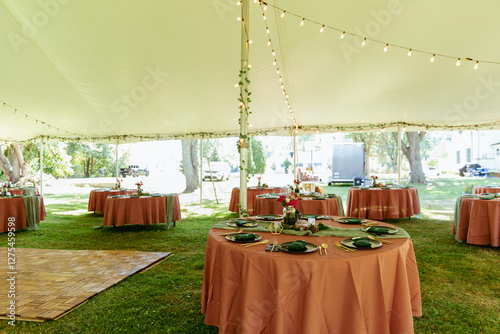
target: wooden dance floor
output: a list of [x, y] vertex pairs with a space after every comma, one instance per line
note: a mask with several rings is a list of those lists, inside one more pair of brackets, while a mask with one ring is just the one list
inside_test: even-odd
[[[16, 320], [26, 320], [41, 321], [49, 319], [54, 320], [83, 303], [89, 298], [121, 281], [132, 274], [145, 270], [171, 255], [171, 253], [128, 251], [72, 250], [27, 249], [22, 248], [15, 248], [15, 292]], [[6, 280], [13, 275], [7, 274], [13, 271], [8, 266], [8, 255], [7, 248], [0, 248], [0, 290], [2, 294], [0, 301], [0, 318], [6, 319], [10, 299], [6, 297], [10, 287], [10, 282]]]

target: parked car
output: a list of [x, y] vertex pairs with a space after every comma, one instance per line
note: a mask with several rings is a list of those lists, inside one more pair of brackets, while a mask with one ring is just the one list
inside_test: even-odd
[[467, 164], [463, 166], [463, 167], [459, 169], [459, 175], [462, 176], [468, 175], [471, 176], [482, 176], [486, 175], [486, 170], [476, 163], [471, 163], [473, 164]]
[[210, 162], [210, 169], [209, 168], [208, 164], [204, 164], [202, 170], [203, 180], [211, 180], [211, 177], [210, 170], [211, 168], [213, 179], [221, 181], [225, 180], [229, 180], [231, 170], [229, 166], [226, 162]]
[[[423, 166], [423, 171], [425, 176], [430, 178], [434, 178], [439, 176], [443, 173], [436, 167], [432, 166]], [[409, 177], [411, 177], [411, 170], [408, 174]]]
[[141, 169], [138, 165], [131, 165], [125, 168], [120, 168], [120, 175], [123, 177], [131, 176], [136, 177], [140, 175], [143, 176], [149, 176], [150, 172], [145, 168]]

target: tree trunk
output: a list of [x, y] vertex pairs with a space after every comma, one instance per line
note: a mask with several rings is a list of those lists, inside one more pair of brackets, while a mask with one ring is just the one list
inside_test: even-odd
[[8, 150], [7, 156], [5, 156], [2, 148], [0, 145], [0, 168], [6, 176], [7, 180], [12, 179], [13, 184], [14, 183], [18, 182], [21, 176], [21, 168], [25, 168], [23, 174], [27, 175], [26, 164], [23, 160], [21, 152], [19, 158], [17, 151], [23, 148], [19, 148], [19, 144], [11, 144]]
[[[421, 161], [420, 148], [420, 143], [426, 135], [426, 132], [406, 132], [406, 136], [408, 141], [408, 146], [403, 141], [401, 142], [402, 152], [408, 160], [410, 166], [411, 176], [410, 183], [414, 184], [418, 183], [423, 184], [427, 184], [423, 170]], [[397, 133], [393, 132], [393, 135], [396, 141], [398, 140]]]
[[12, 146], [15, 152], [17, 159], [20, 165], [20, 170], [21, 176], [25, 177], [28, 176], [27, 163], [27, 161], [25, 161], [23, 155], [24, 145], [22, 144], [16, 145], [18, 144]]
[[199, 187], [199, 176], [198, 141], [196, 140], [182, 140], [182, 149], [183, 167], [186, 183], [186, 188], [182, 193], [191, 193]]

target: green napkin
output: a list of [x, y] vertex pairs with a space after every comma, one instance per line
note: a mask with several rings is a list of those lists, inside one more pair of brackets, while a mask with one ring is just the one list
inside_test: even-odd
[[387, 234], [389, 231], [389, 229], [381, 227], [377, 227], [374, 226], [370, 227], [366, 230], [369, 232], [377, 234]]
[[236, 225], [239, 227], [247, 227], [247, 225], [246, 224], [250, 222], [246, 221], [236, 221]]
[[362, 221], [362, 219], [356, 218], [339, 218], [346, 222], [358, 223]]
[[371, 243], [370, 241], [366, 239], [361, 238], [359, 239], [353, 239], [353, 244], [357, 247], [371, 247]]
[[308, 243], [302, 240], [298, 240], [293, 242], [288, 246], [288, 250], [295, 251], [304, 251], [308, 248], [306, 246], [307, 244]]
[[242, 241], [255, 240], [255, 234], [251, 233], [242, 233], [244, 234], [239, 234], [235, 236], [235, 240], [238, 241]]

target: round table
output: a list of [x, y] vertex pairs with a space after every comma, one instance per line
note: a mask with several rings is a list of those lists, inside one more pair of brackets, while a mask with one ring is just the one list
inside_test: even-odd
[[[103, 226], [119, 226], [127, 224], [144, 225], [166, 223], [167, 215], [166, 196], [152, 196], [130, 197], [125, 196], [123, 197], [107, 197], [105, 206]], [[175, 222], [181, 220], [181, 213], [178, 195], [173, 194], [173, 198], [174, 202], [173, 206], [172, 221]]]
[[481, 186], [474, 186], [473, 189], [473, 194], [494, 193], [500, 193], [500, 187]]
[[418, 192], [416, 188], [371, 188], [365, 189], [350, 187], [348, 195], [347, 216], [379, 220], [403, 218], [412, 216], [420, 213], [420, 207], [419, 203]]
[[500, 247], [500, 199], [486, 200], [475, 198], [463, 197], [460, 202], [460, 206], [458, 212], [458, 217], [456, 212], [456, 220], [453, 229], [453, 235], [456, 235], [456, 240], [465, 242], [470, 244], [483, 245], [490, 245], [494, 247]]
[[[413, 333], [413, 316], [421, 316], [421, 302], [418, 270], [411, 241], [407, 238], [390, 239], [395, 244], [385, 244], [378, 249], [346, 252], [332, 246], [335, 241], [342, 241], [343, 237], [301, 237], [283, 234], [275, 236], [264, 232], [258, 232], [272, 244], [276, 239], [279, 243], [301, 239], [315, 244], [328, 243], [328, 255], [321, 255], [317, 252], [305, 254], [290, 254], [282, 251], [274, 253], [266, 252], [264, 244], [245, 248], [239, 244], [227, 241], [220, 233], [228, 230], [212, 229], [209, 233], [206, 248], [201, 302], [206, 324], [219, 327], [219, 333], [239, 333], [243, 334], [266, 333], [280, 334], [309, 333], [319, 334], [330, 333], [368, 333], [372, 334], [401, 333]], [[329, 221], [322, 221], [326, 224], [348, 228], [352, 226]]]
[[[250, 215], [254, 215], [255, 201], [258, 195], [268, 193], [284, 193], [284, 188], [276, 187], [271, 188], [267, 187], [248, 187], [247, 190], [247, 213]], [[239, 194], [239, 188], [233, 188], [231, 194], [230, 202], [229, 207], [229, 211], [238, 213], [239, 209], [238, 205], [240, 201]]]
[[[320, 200], [311, 198], [300, 198], [297, 209], [299, 210], [301, 214], [327, 215], [332, 216], [338, 216], [343, 214], [343, 210], [339, 210], [339, 203], [337, 198], [329, 198]], [[283, 214], [283, 208], [281, 204], [277, 199], [262, 197], [257, 197], [255, 202], [254, 215], [271, 214]]]
[[105, 205], [107, 197], [111, 196], [132, 194], [137, 192], [137, 190], [129, 190], [125, 189], [121, 190], [109, 189], [96, 189], [91, 191], [89, 196], [88, 207], [88, 211], [99, 212], [104, 212]]
[[[16, 230], [27, 229], [27, 211], [22, 197], [6, 197], [0, 196], [0, 234], [8, 231], [8, 227], [9, 218], [14, 219]], [[38, 213], [38, 221], [33, 223], [38, 223], [44, 220], [46, 215], [45, 206], [44, 207], [43, 197], [40, 196], [40, 201], [39, 205], [37, 204], [39, 212]], [[36, 209], [36, 206], [32, 207]]]

